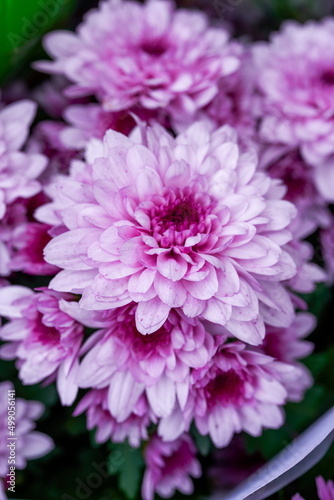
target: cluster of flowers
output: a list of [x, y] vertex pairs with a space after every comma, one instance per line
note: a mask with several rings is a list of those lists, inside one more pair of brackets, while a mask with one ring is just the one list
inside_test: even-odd
[[[2, 359], [16, 359], [19, 376], [24, 384], [56, 381], [61, 404], [72, 405], [80, 388], [89, 389], [76, 408], [75, 415], [86, 412], [88, 429], [97, 428], [97, 442], [128, 440], [136, 448], [144, 439], [146, 468], [142, 490], [144, 500], [152, 500], [154, 491], [168, 498], [176, 489], [189, 494], [194, 487], [189, 476], [198, 477], [202, 473], [189, 432], [192, 421], [202, 435], [209, 435], [216, 447], [226, 447], [236, 432], [259, 436], [264, 428], [279, 428], [284, 420], [283, 405], [288, 401], [300, 401], [313, 379], [299, 360], [311, 352], [313, 345], [302, 339], [314, 329], [315, 320], [298, 294], [311, 292], [317, 282], [333, 279], [334, 220], [329, 207], [334, 200], [334, 54], [331, 48], [334, 38], [334, 19], [302, 26], [289, 21], [269, 42], [245, 46], [231, 39], [223, 26], [211, 26], [204, 13], [177, 9], [169, 0], [148, 0], [144, 5], [124, 0], [106, 0], [88, 14], [75, 33], [60, 30], [47, 35], [43, 43], [52, 60], [35, 63], [36, 69], [56, 75], [33, 92], [34, 99], [46, 109], [52, 119], [40, 122], [26, 141], [37, 106], [30, 98], [4, 106], [0, 114], [0, 314], [8, 321], [0, 329], [0, 338], [5, 342], [0, 351]], [[34, 290], [7, 282], [15, 271], [52, 278], [47, 286]], [[326, 272], [311, 262], [314, 248], [304, 239], [320, 228]]]

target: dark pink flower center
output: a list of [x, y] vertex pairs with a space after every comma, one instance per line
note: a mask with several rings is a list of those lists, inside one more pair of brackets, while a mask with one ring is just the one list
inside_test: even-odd
[[187, 442], [183, 441], [179, 448], [173, 453], [169, 456], [164, 457], [164, 466], [161, 471], [162, 478], [169, 475], [173, 475], [176, 472], [185, 470], [191, 463], [194, 458], [189, 445]]
[[140, 49], [147, 54], [153, 57], [160, 57], [166, 52], [167, 48], [166, 42], [163, 40], [145, 40], [140, 44]]
[[162, 203], [156, 205], [150, 210], [151, 228], [154, 237], [161, 247], [166, 248], [175, 245], [182, 245], [187, 237], [193, 236], [199, 233], [205, 233], [207, 228], [207, 216], [211, 213], [212, 203], [203, 203], [203, 198], [200, 193], [194, 194], [187, 188], [176, 192], [169, 190], [166, 194]]
[[279, 159], [269, 167], [268, 172], [271, 177], [282, 179], [288, 190], [285, 198], [290, 201], [295, 202], [301, 198], [310, 199], [315, 196], [315, 191], [309, 168], [303, 161], [298, 151], [294, 151], [285, 155]]
[[134, 318], [130, 318], [129, 320], [120, 322], [119, 328], [114, 332], [123, 344], [129, 345], [134, 356], [138, 359], [145, 359], [151, 355], [164, 351], [169, 351], [171, 346], [171, 336], [172, 324], [168, 321], [158, 330], [149, 335], [143, 335], [137, 330], [135, 320]]
[[31, 332], [32, 330], [32, 336], [31, 340], [35, 343], [40, 343], [44, 345], [50, 345], [50, 344], [54, 345], [59, 344], [61, 336], [60, 332], [55, 328], [46, 326], [43, 322], [43, 316], [39, 311], [36, 317], [33, 322]]
[[211, 380], [205, 388], [205, 391], [207, 403], [209, 409], [213, 408], [218, 403], [223, 406], [227, 406], [232, 403], [235, 406], [239, 406], [243, 403], [245, 396], [245, 384], [247, 377], [245, 373], [228, 370], [229, 371], [219, 373], [216, 377]]
[[320, 78], [321, 83], [325, 85], [326, 86], [334, 86], [334, 70], [328, 69], [330, 70], [326, 70], [321, 73]]

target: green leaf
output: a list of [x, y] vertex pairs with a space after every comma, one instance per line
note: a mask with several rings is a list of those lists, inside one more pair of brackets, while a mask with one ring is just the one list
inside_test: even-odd
[[124, 493], [128, 499], [135, 499], [139, 491], [144, 463], [140, 450], [130, 447], [126, 442], [121, 444], [111, 444], [112, 451], [108, 459], [109, 473], [113, 475], [118, 475], [118, 481], [119, 487]]
[[4, 80], [14, 68], [20, 65], [34, 46], [39, 42], [41, 35], [50, 30], [52, 26], [70, 13], [74, 5], [75, 0], [2, 0], [0, 3], [0, 80]]
[[202, 436], [198, 431], [194, 424], [193, 426], [192, 424], [191, 433], [194, 439], [198, 452], [203, 456], [207, 456], [210, 452], [213, 447], [212, 443], [209, 436]]

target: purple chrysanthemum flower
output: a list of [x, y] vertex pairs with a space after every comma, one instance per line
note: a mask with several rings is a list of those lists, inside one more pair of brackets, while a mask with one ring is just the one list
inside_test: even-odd
[[[264, 320], [270, 324], [272, 316], [279, 314], [286, 327], [291, 323], [294, 313], [292, 302], [282, 283], [296, 274], [296, 265], [284, 246], [293, 237], [286, 229], [295, 215], [295, 207], [283, 198], [285, 189], [282, 183], [256, 171], [257, 158], [253, 150], [243, 151], [238, 145], [235, 131], [227, 126], [212, 132], [208, 124], [196, 123], [175, 139], [159, 126], [135, 131], [130, 138], [109, 130], [102, 143], [96, 140], [89, 144], [89, 164], [78, 163], [75, 177], [54, 184], [53, 188], [64, 202], [62, 212], [60, 203], [56, 204], [58, 216], [65, 227], [45, 248], [45, 261], [64, 269], [50, 283], [51, 288], [61, 291], [71, 291], [82, 294], [80, 307], [90, 310], [106, 310], [137, 302], [136, 317], [137, 328], [142, 334], [152, 333], [162, 326], [172, 308], [180, 308], [187, 317], [201, 317], [225, 327], [229, 333], [252, 344], [259, 344], [265, 333]], [[50, 218], [54, 212], [47, 208]]]
[[40, 191], [41, 187], [40, 183], [36, 180], [46, 167], [47, 161], [46, 157], [40, 154], [33, 154], [21, 152], [20, 150], [26, 141], [29, 132], [29, 128], [34, 118], [36, 111], [36, 106], [34, 102], [27, 100], [23, 100], [7, 106], [0, 110], [0, 220], [4, 217], [7, 205], [19, 198], [30, 198]]
[[320, 227], [327, 227], [330, 219], [330, 215], [326, 200], [319, 194], [314, 181], [314, 168], [306, 163], [303, 159], [298, 149], [280, 145], [268, 145], [264, 147], [260, 157], [260, 167], [266, 170], [271, 177], [282, 179], [287, 188], [285, 198], [295, 204], [298, 210], [297, 216], [292, 223], [291, 228], [295, 237], [305, 238], [311, 234]]
[[196, 458], [196, 448], [192, 440], [189, 435], [183, 435], [175, 441], [166, 443], [157, 436], [153, 436], [145, 449], [144, 456], [146, 467], [142, 487], [142, 496], [144, 500], [153, 500], [155, 491], [164, 498], [168, 498], [172, 496], [176, 489], [185, 494], [191, 494], [194, 489], [193, 483], [189, 476], [198, 477], [201, 475], [201, 468], [200, 464]]
[[[187, 321], [172, 311], [163, 325], [155, 332], [147, 336], [142, 335], [136, 328], [134, 305], [117, 309], [108, 315], [106, 328], [97, 332], [95, 346], [93, 336], [88, 339], [89, 351], [81, 363], [77, 377], [78, 386], [85, 388], [93, 387], [98, 388], [108, 387], [108, 407], [111, 414], [121, 422], [131, 414], [134, 406], [145, 391], [151, 408], [157, 417], [168, 416], [173, 410], [176, 399], [183, 408], [188, 398], [190, 369], [204, 367], [210, 360], [218, 344], [198, 320]], [[84, 345], [82, 350], [88, 350]], [[222, 336], [217, 337], [221, 342]]]
[[334, 277], [334, 218], [332, 215], [331, 220], [329, 227], [321, 232], [321, 238], [322, 254], [324, 259], [328, 274], [330, 283], [333, 283]]
[[[35, 427], [35, 421], [44, 413], [44, 405], [36, 401], [29, 401], [19, 398], [15, 398], [15, 467], [18, 469], [24, 469], [28, 460], [39, 458], [47, 454], [54, 448], [53, 440], [45, 434], [33, 430]], [[8, 391], [15, 391], [13, 384], [8, 381], [0, 383], [0, 499], [6, 499], [2, 486], [9, 482], [9, 453], [10, 453], [8, 445], [10, 442], [8, 432], [9, 421], [8, 418]]]
[[[284, 329], [272, 327], [267, 327], [266, 331], [266, 335], [260, 349], [266, 354], [277, 360], [276, 366], [280, 369], [280, 362], [284, 368], [281, 372], [281, 381], [288, 393], [288, 400], [293, 401], [301, 401], [306, 390], [312, 386], [313, 380], [312, 376], [307, 367], [298, 361], [307, 356], [312, 352], [314, 345], [310, 342], [303, 339], [314, 330], [316, 323], [316, 318], [312, 315], [308, 313], [298, 313], [290, 327]], [[288, 364], [292, 369], [287, 369]]]
[[238, 67], [239, 60], [230, 49], [228, 41], [228, 33], [222, 28], [209, 27], [208, 19], [203, 13], [194, 11], [176, 10], [173, 2], [165, 0], [148, 0], [143, 6], [139, 3], [119, 0], [108, 0], [100, 3], [99, 8], [88, 13], [76, 33], [60, 31], [46, 35], [44, 42], [45, 50], [56, 60], [37, 63], [37, 68], [50, 73], [63, 74], [74, 84], [67, 89], [67, 95], [78, 96], [94, 94], [108, 111], [118, 111], [139, 106], [146, 109], [163, 108], [169, 115], [194, 115], [195, 111], [207, 104], [217, 94], [219, 78], [231, 73]]
[[114, 442], [122, 442], [127, 439], [132, 447], [139, 447], [142, 440], [148, 440], [148, 435], [147, 428], [155, 418], [154, 414], [150, 410], [145, 395], [141, 396], [134, 407], [133, 411], [127, 419], [122, 422], [118, 422], [111, 414], [108, 407], [108, 388], [103, 389], [93, 389], [86, 394], [79, 403], [75, 410], [74, 417], [86, 411], [87, 419], [87, 429], [91, 430], [96, 427], [95, 439], [97, 443], [103, 443], [110, 439]]
[[0, 339], [8, 342], [0, 348], [0, 355], [2, 359], [17, 359], [17, 365], [19, 369], [19, 378], [26, 384], [34, 384], [43, 380], [57, 380], [57, 389], [63, 405], [68, 405], [72, 404], [77, 394], [78, 389], [75, 379], [78, 366], [78, 355], [83, 337], [83, 326], [74, 320], [61, 310], [62, 301], [71, 300], [70, 296], [53, 292], [47, 289], [38, 294], [25, 287], [12, 285], [0, 289], [0, 313], [10, 321], [0, 328]]
[[273, 358], [258, 352], [248, 349], [241, 341], [221, 346], [218, 352], [207, 366], [192, 373], [191, 393], [195, 423], [200, 433], [204, 435], [209, 434], [216, 447], [223, 447], [229, 444], [234, 434], [244, 430], [250, 434], [256, 436], [260, 435], [263, 428], [279, 428], [284, 420], [284, 413], [280, 407], [286, 403], [287, 392], [281, 380], [282, 376], [280, 371], [290, 370], [291, 367], [280, 365], [279, 370]]
[[292, 21], [286, 22], [280, 32], [272, 35], [270, 43], [259, 43], [254, 50], [255, 65], [258, 71], [258, 87], [262, 95], [262, 111], [261, 138], [272, 144], [280, 143], [294, 147], [300, 147], [302, 155], [307, 162], [314, 166], [313, 171], [314, 181], [321, 195], [328, 201], [334, 201], [334, 164], [332, 156], [334, 152], [334, 116], [333, 112], [334, 84], [334, 56], [331, 48], [334, 38], [334, 20], [329, 18], [317, 23], [313, 21], [300, 25]]
[[[328, 480], [327, 483], [322, 476], [318, 476], [316, 479], [317, 491], [319, 499], [320, 500], [334, 500], [334, 484], [332, 480]], [[304, 498], [298, 493], [293, 496], [291, 500], [304, 500]]]

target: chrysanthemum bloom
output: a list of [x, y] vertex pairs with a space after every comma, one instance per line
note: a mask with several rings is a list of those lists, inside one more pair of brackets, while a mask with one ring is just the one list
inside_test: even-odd
[[45, 203], [45, 198], [40, 192], [38, 195], [28, 200], [19, 199], [8, 206], [4, 217], [0, 222], [0, 276], [7, 276], [13, 271], [22, 271], [28, 274], [37, 275], [49, 275], [56, 274], [57, 268], [47, 263], [44, 259], [43, 251], [45, 246], [51, 239], [48, 233], [52, 226], [46, 224], [38, 223], [34, 219], [32, 215], [38, 205]]
[[[254, 66], [248, 50], [244, 48], [239, 44], [233, 43], [231, 48], [240, 59], [240, 66], [236, 71], [220, 80], [218, 88], [218, 93], [210, 103], [198, 112], [197, 116], [202, 119], [206, 118], [211, 120], [219, 127], [226, 124], [230, 125], [237, 129], [240, 135], [240, 139], [244, 141], [253, 137], [255, 133], [256, 104], [255, 89], [255, 77]], [[178, 117], [173, 120], [178, 124]]]
[[6, 206], [14, 201], [18, 198], [30, 198], [40, 191], [41, 187], [37, 179], [46, 167], [47, 160], [42, 154], [30, 154], [19, 151], [26, 141], [29, 132], [29, 128], [36, 112], [36, 104], [28, 100], [24, 100], [4, 107], [0, 112], [0, 220], [4, 217], [6, 210]]
[[[74, 150], [84, 149], [91, 138], [103, 139], [107, 130], [111, 129], [127, 135], [132, 131], [136, 124], [133, 114], [129, 114], [128, 110], [122, 110], [117, 112], [105, 111], [101, 104], [87, 104], [85, 105], [73, 105], [68, 107], [64, 112], [64, 118], [71, 125], [65, 127], [60, 136], [62, 143], [68, 148]], [[137, 108], [132, 110], [134, 114], [142, 120], [146, 122], [152, 121], [153, 119], [168, 128], [169, 123], [161, 110], [145, 110]]]
[[282, 179], [287, 188], [285, 198], [295, 204], [298, 210], [297, 216], [292, 223], [291, 228], [295, 237], [305, 238], [311, 234], [320, 227], [324, 228], [328, 226], [330, 218], [326, 200], [319, 194], [314, 181], [314, 168], [307, 164], [301, 156], [299, 149], [289, 147], [280, 145], [267, 145], [260, 154], [260, 167], [266, 170], [271, 177]]
[[[203, 436], [209, 434], [216, 447], [223, 447], [229, 444], [234, 434], [243, 430], [254, 436], [260, 435], [263, 428], [279, 428], [284, 420], [284, 414], [281, 406], [285, 404], [287, 396], [287, 392], [281, 380], [281, 374], [277, 369], [276, 361], [264, 354], [249, 349], [240, 341], [221, 346], [218, 352], [205, 368], [192, 371], [192, 384], [190, 390], [196, 427]], [[291, 370], [289, 366], [281, 364], [280, 368], [283, 372]]]
[[[266, 331], [266, 335], [260, 349], [266, 354], [277, 360], [276, 367], [280, 368], [280, 363], [284, 364], [284, 368], [281, 372], [281, 381], [287, 390], [289, 400], [294, 401], [300, 401], [308, 388], [312, 386], [313, 380], [309, 370], [301, 363], [298, 360], [306, 357], [312, 352], [314, 345], [310, 342], [303, 339], [314, 330], [316, 323], [316, 318], [312, 315], [308, 313], [298, 313], [290, 327], [284, 329], [272, 327], [267, 327]], [[286, 370], [286, 364], [291, 366], [292, 370]]]
[[[54, 447], [53, 440], [48, 436], [40, 432], [34, 431], [35, 425], [35, 421], [44, 413], [44, 405], [36, 401], [29, 401], [19, 398], [15, 398], [15, 467], [18, 469], [24, 469], [28, 460], [39, 458], [50, 452]], [[9, 462], [8, 464], [10, 450], [7, 445], [11, 442], [6, 438], [10, 438], [8, 429], [9, 425], [8, 412], [11, 407], [8, 403], [8, 391], [15, 391], [13, 384], [8, 381], [0, 383], [0, 485], [2, 477], [4, 485], [9, 486]], [[7, 499], [3, 492], [3, 497], [0, 492], [0, 498]]]
[[157, 436], [153, 436], [145, 449], [144, 454], [146, 469], [143, 480], [142, 489], [142, 496], [144, 500], [153, 500], [155, 491], [163, 498], [168, 498], [172, 496], [176, 490], [189, 495], [193, 493], [194, 488], [193, 483], [189, 476], [197, 478], [201, 476], [201, 468], [200, 464], [196, 458], [196, 448], [192, 440], [189, 435], [184, 435], [172, 442], [165, 443]]
[[[312, 293], [315, 289], [317, 283], [325, 282], [327, 278], [327, 274], [323, 269], [313, 262], [311, 261], [314, 255], [314, 247], [308, 242], [294, 239], [284, 247], [287, 252], [294, 261], [297, 267], [297, 271], [294, 277], [288, 280], [287, 284], [294, 292], [305, 293]], [[307, 309], [306, 305], [303, 309]]]
[[118, 111], [138, 106], [147, 109], [164, 108], [168, 114], [179, 115], [192, 115], [200, 108], [207, 104], [216, 94], [218, 89], [217, 85], [220, 78], [232, 72], [238, 67], [239, 61], [229, 49], [228, 34], [224, 29], [210, 27], [206, 16], [200, 12], [181, 10], [176, 10], [173, 2], [166, 0], [149, 0], [143, 5], [133, 2], [118, 0], [108, 0], [101, 3], [98, 9], [88, 13], [76, 33], [57, 31], [47, 35], [44, 40], [44, 48], [56, 60], [37, 63], [37, 68], [50, 73], [63, 74], [75, 84], [67, 88], [67, 95], [78, 96], [94, 94], [103, 104], [105, 109], [111, 111]]
[[59, 173], [68, 172], [69, 166], [72, 159], [78, 156], [77, 151], [73, 151], [73, 149], [66, 146], [61, 137], [62, 132], [66, 130], [67, 127], [65, 123], [58, 121], [45, 120], [37, 124], [27, 144], [27, 151], [30, 153], [40, 153], [44, 155], [48, 158], [48, 167], [41, 180], [43, 187], [49, 178]]
[[[135, 315], [136, 307], [132, 306], [123, 307], [112, 312], [107, 321], [108, 325], [105, 330], [96, 333], [97, 343], [89, 351], [81, 363], [76, 380], [81, 388], [95, 387], [100, 388], [109, 386], [108, 397], [108, 405], [110, 413], [121, 422], [128, 417], [137, 401], [145, 389], [150, 406], [157, 417], [168, 416], [172, 411], [177, 400], [183, 409], [188, 397], [190, 369], [204, 367], [210, 360], [222, 338], [218, 336], [216, 340], [207, 332], [198, 320], [187, 321], [172, 311], [163, 325], [155, 332], [147, 336], [142, 335], [136, 328]], [[95, 342], [93, 337], [88, 340], [90, 347]]]
[[70, 83], [68, 79], [61, 75], [55, 75], [44, 81], [37, 87], [31, 91], [33, 98], [46, 113], [53, 118], [59, 119], [63, 117], [63, 113], [68, 106], [79, 104], [89, 104], [89, 97], [73, 98], [67, 97], [63, 94], [65, 89]]
[[41, 294], [24, 287], [11, 285], [0, 289], [0, 314], [9, 320], [5, 325], [0, 328], [0, 339], [9, 342], [1, 347], [0, 354], [2, 359], [17, 359], [17, 366], [19, 370], [19, 378], [26, 384], [34, 384], [44, 380], [53, 380], [57, 378], [57, 389], [63, 405], [68, 405], [72, 404], [76, 396], [78, 388], [74, 380], [78, 366], [78, 354], [83, 337], [83, 326], [74, 320], [60, 309], [62, 301], [71, 300], [71, 297], [64, 294], [55, 293], [49, 290], [43, 290]]
[[[322, 476], [318, 476], [316, 479], [317, 491], [319, 499], [320, 500], [334, 500], [334, 484], [332, 480], [328, 480], [327, 484]], [[293, 496], [291, 500], [304, 500], [304, 498], [298, 493]]]
[[321, 239], [322, 253], [325, 263], [330, 281], [333, 282], [334, 278], [334, 218], [332, 216], [330, 226], [326, 230], [321, 231]]
[[49, 264], [44, 260], [43, 253], [44, 248], [51, 238], [47, 232], [52, 228], [50, 226], [36, 222], [26, 222], [16, 227], [13, 231], [10, 243], [12, 254], [9, 266], [12, 271], [21, 271], [33, 275], [52, 275], [56, 274], [58, 270], [56, 267]]
[[292, 238], [286, 228], [295, 214], [295, 207], [283, 199], [285, 188], [280, 182], [256, 171], [257, 159], [253, 150], [243, 152], [238, 148], [236, 133], [228, 125], [212, 132], [207, 124], [197, 123], [175, 139], [157, 125], [142, 130], [142, 137], [137, 128], [131, 139], [109, 130], [102, 144], [95, 140], [89, 145], [91, 165], [87, 164], [87, 173], [91, 172], [91, 185], [69, 179], [68, 185], [61, 185], [61, 196], [74, 201], [60, 214], [67, 231], [54, 238], [45, 248], [45, 261], [64, 269], [50, 283], [51, 288], [61, 291], [73, 291], [84, 294], [79, 302], [82, 308], [90, 310], [106, 310], [137, 302], [136, 317], [137, 328], [143, 335], [158, 330], [166, 320], [171, 308], [180, 308], [187, 317], [201, 316], [207, 320], [225, 326], [230, 333], [252, 344], [259, 344], [265, 333], [263, 318], [269, 323], [274, 310], [279, 310], [286, 326], [292, 321], [294, 314], [293, 305], [281, 282], [295, 275], [296, 265], [282, 246]]
[[133, 409], [133, 413], [123, 422], [118, 422], [111, 414], [108, 408], [108, 388], [104, 389], [93, 389], [86, 394], [79, 403], [75, 410], [73, 415], [76, 416], [86, 411], [87, 419], [87, 429], [91, 430], [96, 427], [95, 439], [97, 443], [103, 443], [110, 439], [114, 442], [122, 442], [128, 439], [129, 443], [132, 447], [139, 447], [142, 440], [148, 440], [148, 435], [147, 428], [155, 418], [150, 410], [146, 399], [144, 395], [140, 397]]
[[0, 221], [0, 276], [9, 276], [12, 270], [11, 265], [12, 258], [11, 245], [13, 234], [16, 228], [26, 223], [26, 208], [24, 204], [19, 201], [9, 204], [9, 209], [5, 213], [4, 217]]
[[263, 97], [263, 118], [261, 128], [261, 137], [270, 143], [280, 143], [301, 148], [301, 153], [305, 160], [314, 166], [314, 180], [321, 194], [329, 201], [334, 201], [334, 160], [326, 161], [327, 156], [334, 154], [334, 116], [332, 108], [334, 93], [334, 55], [331, 49], [334, 38], [334, 20], [329, 18], [318, 23], [311, 21], [303, 25], [290, 21], [285, 23], [280, 33], [272, 35], [270, 43], [259, 43], [254, 50], [255, 63], [258, 73], [258, 87]]

